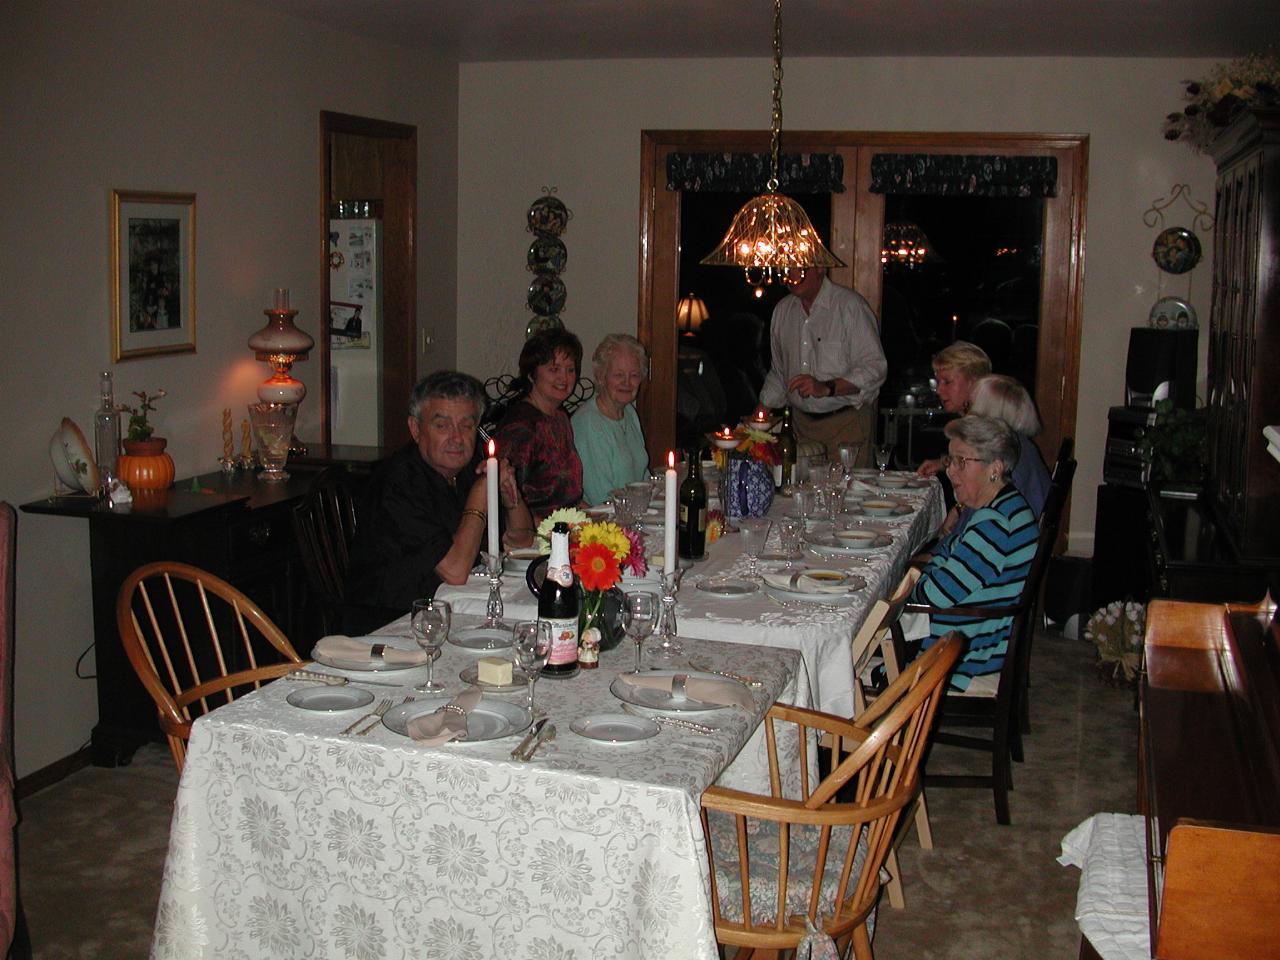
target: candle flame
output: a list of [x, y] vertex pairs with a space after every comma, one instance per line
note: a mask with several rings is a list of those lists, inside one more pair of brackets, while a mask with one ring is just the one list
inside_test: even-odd
[[674, 451], [669, 450], [667, 460], [669, 470], [675, 468], [675, 456]]
[[495, 458], [496, 446], [495, 441], [491, 438], [488, 442], [488, 458]]

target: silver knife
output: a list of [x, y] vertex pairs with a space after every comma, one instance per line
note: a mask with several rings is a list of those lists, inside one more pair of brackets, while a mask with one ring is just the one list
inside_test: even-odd
[[522, 761], [529, 761], [541, 746], [551, 741], [555, 738], [557, 730], [554, 724], [547, 724], [539, 734], [527, 751], [521, 758]]
[[523, 754], [526, 749], [530, 747], [541, 731], [548, 719], [544, 717], [535, 721], [531, 726], [528, 734], [510, 754], [511, 759], [524, 760]]
[[349, 678], [303, 669], [284, 675], [282, 679], [305, 680], [315, 681], [328, 685], [341, 685], [352, 684], [371, 685], [391, 687], [402, 687], [404, 684], [398, 684], [368, 680], [361, 678]]

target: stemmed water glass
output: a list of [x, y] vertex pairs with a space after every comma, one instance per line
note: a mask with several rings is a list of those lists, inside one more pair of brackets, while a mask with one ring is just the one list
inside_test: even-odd
[[875, 447], [875, 458], [880, 475], [884, 475], [889, 465], [893, 448], [891, 444], [880, 444]]
[[768, 539], [772, 525], [771, 521], [762, 517], [748, 517], [740, 520], [739, 525], [742, 535], [742, 544], [743, 550], [749, 561], [749, 568], [748, 575], [753, 578], [757, 576], [758, 561]]
[[854, 468], [861, 450], [861, 444], [855, 443], [841, 443], [838, 448], [838, 453], [844, 476], [846, 482], [852, 479]]
[[502, 620], [504, 613], [504, 606], [501, 594], [501, 580], [503, 569], [503, 559], [501, 551], [495, 554], [491, 552], [485, 555], [485, 566], [489, 581], [490, 590], [486, 604], [486, 617], [482, 627], [490, 629], [506, 630], [509, 626]]
[[545, 620], [519, 621], [513, 628], [513, 649], [516, 663], [526, 674], [528, 687], [530, 717], [533, 717], [535, 684], [547, 662], [552, 646], [551, 624]]
[[641, 660], [642, 644], [653, 631], [657, 615], [658, 601], [657, 595], [650, 591], [630, 591], [625, 594], [624, 614], [626, 621], [626, 633], [635, 643], [635, 674], [641, 673]]
[[448, 602], [434, 599], [422, 599], [413, 601], [411, 613], [411, 629], [415, 640], [428, 656], [427, 666], [428, 670], [426, 681], [414, 688], [417, 692], [430, 693], [440, 692], [446, 689], [444, 684], [434, 681], [433, 673], [434, 661], [442, 644], [448, 636], [451, 622], [451, 608]]

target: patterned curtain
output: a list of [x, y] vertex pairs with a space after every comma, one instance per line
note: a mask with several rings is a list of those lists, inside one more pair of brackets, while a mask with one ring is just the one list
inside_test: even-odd
[[1056, 195], [1057, 158], [1050, 156], [991, 156], [928, 154], [886, 154], [872, 155], [870, 192], [886, 194], [975, 196], [982, 197], [1050, 197]]
[[[745, 193], [758, 194], [764, 190], [770, 173], [770, 155], [766, 153], [673, 153], [668, 156], [667, 171], [667, 189], [672, 191]], [[840, 193], [844, 191], [843, 176], [843, 157], [837, 154], [784, 154], [779, 157], [779, 191], [788, 194]]]

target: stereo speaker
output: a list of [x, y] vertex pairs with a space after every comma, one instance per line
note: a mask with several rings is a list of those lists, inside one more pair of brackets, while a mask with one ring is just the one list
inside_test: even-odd
[[1195, 408], [1198, 329], [1178, 329], [1174, 330], [1140, 327], [1131, 330], [1126, 369], [1126, 405], [1133, 407], [1152, 407], [1161, 399], [1171, 399], [1176, 407]]

